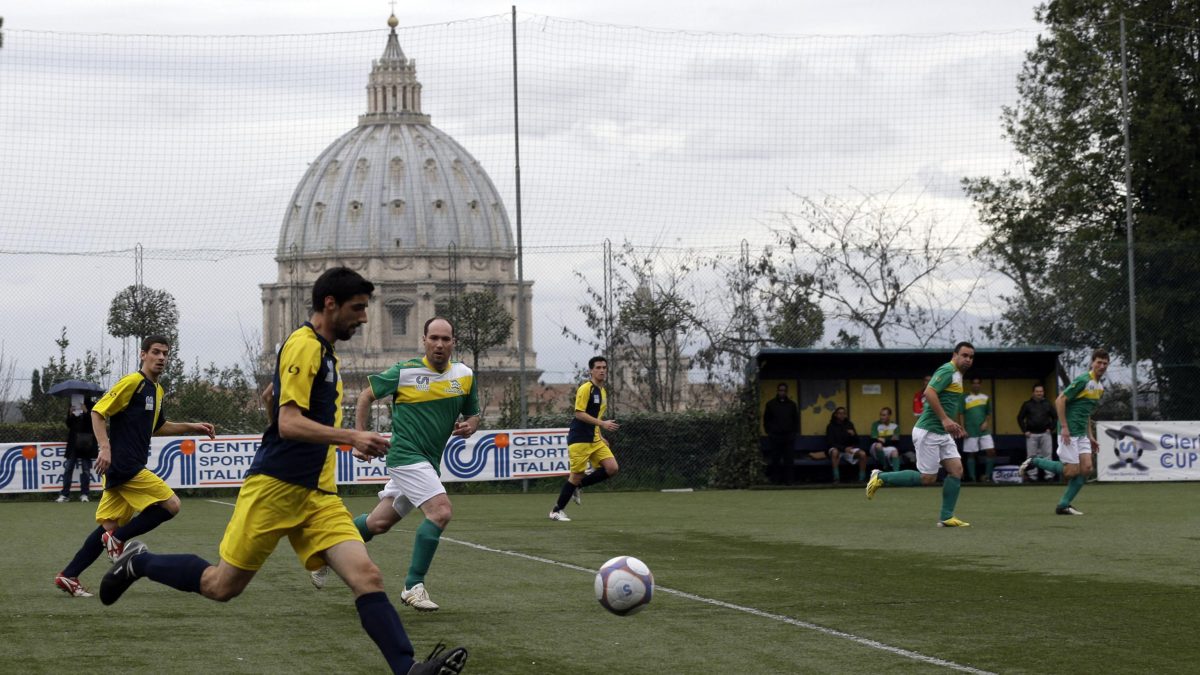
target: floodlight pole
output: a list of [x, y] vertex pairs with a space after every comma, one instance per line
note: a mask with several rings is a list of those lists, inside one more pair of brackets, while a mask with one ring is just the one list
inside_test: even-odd
[[[517, 9], [512, 5], [512, 64], [514, 120], [514, 140], [515, 204], [517, 251], [517, 275], [518, 285], [516, 303], [517, 313], [518, 387], [519, 422], [522, 429], [528, 427], [528, 411], [526, 386], [526, 361], [525, 357], [527, 340], [526, 329], [526, 315], [524, 291], [521, 184], [519, 142], [518, 64], [517, 55]], [[522, 484], [523, 492], [528, 490], [528, 479], [523, 479]]]
[[1127, 261], [1131, 382], [1131, 413], [1133, 422], [1138, 420], [1138, 382], [1137, 367], [1136, 310], [1133, 219], [1132, 212], [1132, 180], [1128, 80], [1126, 44], [1125, 16], [1120, 14], [1121, 81], [1122, 97], [1122, 120], [1124, 151], [1125, 211], [1127, 242]]

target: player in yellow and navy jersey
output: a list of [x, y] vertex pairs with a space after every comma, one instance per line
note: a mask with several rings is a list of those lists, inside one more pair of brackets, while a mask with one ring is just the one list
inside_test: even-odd
[[967, 523], [953, 516], [961, 486], [963, 467], [954, 439], [965, 437], [966, 430], [955, 420], [962, 410], [963, 390], [963, 374], [972, 366], [975, 353], [974, 347], [968, 342], [959, 342], [955, 347], [951, 360], [935, 371], [925, 390], [925, 406], [913, 429], [912, 438], [916, 453], [917, 469], [882, 473], [877, 469], [873, 471], [866, 487], [867, 498], [872, 499], [876, 491], [883, 486], [935, 485], [940, 468], [944, 468], [946, 472], [942, 490], [942, 507], [937, 527], [969, 527]]
[[[617, 474], [619, 466], [602, 431], [616, 432], [620, 427], [615, 421], [603, 419], [607, 409], [607, 393], [603, 385], [607, 382], [608, 364], [604, 356], [595, 356], [588, 361], [589, 379], [580, 385], [575, 395], [574, 414], [567, 437], [570, 474], [562, 487], [557, 502], [549, 515], [549, 519], [566, 522], [571, 520], [564, 511], [569, 500], [574, 498], [577, 504], [581, 502], [579, 489], [604, 481]], [[593, 469], [590, 474], [586, 472], [589, 463]]]
[[[360, 514], [354, 521], [365, 541], [388, 531], [415, 507], [421, 509], [425, 518], [417, 528], [402, 601], [420, 611], [435, 611], [440, 607], [429, 598], [424, 582], [443, 533], [452, 518], [452, 506], [439, 477], [443, 450], [451, 435], [467, 438], [478, 429], [480, 410], [475, 373], [463, 363], [450, 360], [455, 344], [453, 325], [445, 318], [436, 317], [425, 322], [422, 337], [425, 354], [423, 358], [397, 363], [383, 373], [369, 376], [369, 387], [359, 395], [356, 406], [356, 429], [366, 430], [371, 404], [378, 399], [391, 398], [391, 441], [386, 460], [389, 482], [379, 494], [380, 501], [370, 514]], [[324, 569], [313, 573], [313, 584], [319, 588], [324, 586]]]
[[1068, 479], [1068, 485], [1054, 512], [1060, 515], [1084, 515], [1072, 506], [1073, 500], [1083, 486], [1092, 469], [1095, 453], [1099, 448], [1091, 418], [1105, 390], [1101, 381], [1109, 365], [1109, 355], [1105, 349], [1095, 349], [1092, 354], [1090, 370], [1074, 379], [1061, 393], [1055, 402], [1061, 439], [1058, 450], [1059, 462], [1041, 457], [1032, 457], [1025, 460], [1019, 470], [1023, 476], [1031, 466], [1052, 471]]
[[115, 560], [123, 551], [123, 542], [150, 531], [175, 516], [180, 511], [180, 501], [165, 481], [146, 468], [152, 435], [214, 435], [213, 425], [206, 423], [169, 423], [163, 413], [163, 390], [158, 381], [165, 367], [171, 344], [167, 337], [155, 335], [144, 338], [140, 346], [141, 368], [118, 381], [94, 406], [91, 413], [92, 426], [99, 448], [95, 468], [103, 477], [104, 491], [96, 512], [97, 529], [90, 533], [70, 563], [54, 578], [57, 587], [75, 597], [91, 597], [90, 593], [79, 583], [78, 576], [105, 551]]
[[382, 575], [369, 556], [348, 511], [336, 493], [334, 466], [335, 446], [346, 444], [367, 455], [380, 456], [387, 450], [387, 440], [375, 433], [340, 428], [342, 388], [334, 342], [351, 338], [358, 327], [367, 321], [367, 306], [375, 286], [352, 270], [342, 267], [327, 270], [314, 282], [311, 320], [292, 333], [280, 347], [272, 387], [271, 423], [253, 460], [220, 547], [220, 560], [216, 566], [197, 556], [152, 554], [141, 542], [131, 541], [100, 584], [101, 602], [111, 605], [141, 576], [183, 591], [195, 592], [218, 601], [229, 601], [244, 590], [283, 537], [287, 536], [302, 565], [312, 571], [327, 563], [351, 588], [362, 625], [382, 653], [394, 674], [458, 673], [468, 658], [464, 648], [433, 654], [424, 664], [413, 661], [413, 648], [396, 611], [384, 593]]

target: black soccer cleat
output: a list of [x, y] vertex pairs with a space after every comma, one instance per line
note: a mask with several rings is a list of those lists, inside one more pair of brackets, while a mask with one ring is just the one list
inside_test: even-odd
[[457, 675], [462, 672], [468, 657], [468, 651], [463, 647], [457, 647], [445, 652], [445, 643], [439, 642], [424, 662], [416, 662], [410, 669], [408, 675]]
[[131, 540], [124, 543], [124, 550], [104, 576], [100, 585], [99, 594], [102, 604], [109, 605], [115, 603], [134, 581], [140, 578], [133, 570], [132, 561], [137, 555], [147, 552], [147, 548], [145, 544], [137, 540]]

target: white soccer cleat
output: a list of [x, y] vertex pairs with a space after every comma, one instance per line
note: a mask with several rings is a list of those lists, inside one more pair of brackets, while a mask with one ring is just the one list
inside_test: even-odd
[[73, 597], [93, 597], [93, 594], [83, 587], [78, 578], [72, 577], [67, 577], [60, 574], [56, 576], [55, 583], [57, 587]]
[[67, 503], [69, 500], [69, 496], [60, 494], [56, 499], [55, 502], [58, 503]]
[[105, 548], [107, 553], [114, 563], [124, 550], [124, 543], [119, 539], [113, 535], [111, 531], [106, 531], [102, 536], [101, 541]]
[[330, 568], [326, 565], [319, 569], [311, 572], [310, 574], [312, 585], [319, 590], [325, 587]]
[[582, 487], [575, 487], [572, 495], [572, 499], [577, 505], [581, 505], [582, 501], [581, 496]]
[[570, 522], [571, 519], [562, 511], [554, 510], [549, 513], [549, 519], [557, 521], [566, 522]]
[[1081, 516], [1085, 513], [1076, 509], [1072, 506], [1069, 505], [1065, 507], [1056, 507], [1055, 514], [1060, 515]]
[[1018, 471], [1018, 475], [1023, 478], [1027, 478], [1029, 470], [1036, 467], [1033, 466], [1033, 457], [1027, 457], [1020, 465]]
[[419, 611], [436, 611], [440, 607], [430, 599], [423, 583], [418, 583], [411, 589], [406, 589], [402, 591], [400, 597], [403, 602], [411, 606]]
[[86, 494], [82, 494], [79, 499], [79, 501], [85, 503], [90, 501], [90, 497]]

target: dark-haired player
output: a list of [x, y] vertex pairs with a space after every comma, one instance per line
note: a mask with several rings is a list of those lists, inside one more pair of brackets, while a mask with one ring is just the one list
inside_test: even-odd
[[352, 270], [342, 267], [327, 270], [314, 283], [311, 319], [286, 338], [279, 351], [273, 382], [271, 423], [252, 462], [220, 546], [220, 560], [216, 566], [195, 555], [151, 554], [141, 542], [131, 541], [101, 582], [100, 599], [105, 605], [115, 603], [134, 581], [142, 577], [219, 601], [229, 601], [244, 590], [283, 537], [287, 537], [301, 564], [311, 571], [328, 564], [351, 588], [362, 626], [380, 650], [394, 674], [458, 673], [466, 662], [467, 652], [461, 647], [442, 653], [439, 646], [425, 663], [414, 663], [412, 646], [395, 609], [384, 591], [382, 577], [341, 499], [335, 493], [335, 446], [345, 444], [373, 457], [384, 454], [388, 441], [378, 434], [341, 428], [342, 382], [333, 343], [351, 338], [358, 327], [367, 321], [367, 306], [375, 286]]

